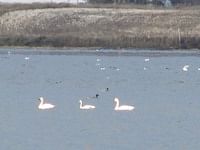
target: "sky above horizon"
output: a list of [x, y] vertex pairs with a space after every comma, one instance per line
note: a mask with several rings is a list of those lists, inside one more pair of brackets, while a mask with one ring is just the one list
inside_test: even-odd
[[85, 2], [85, 0], [0, 0], [0, 2], [13, 3], [29, 3], [40, 2], [44, 3], [45, 2], [57, 2], [55, 3], [63, 2], [74, 3], [81, 2]]

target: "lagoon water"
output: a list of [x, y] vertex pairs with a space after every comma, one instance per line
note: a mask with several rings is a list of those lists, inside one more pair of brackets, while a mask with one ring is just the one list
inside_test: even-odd
[[[60, 53], [20, 52], [13, 52], [8, 49], [3, 49], [0, 55], [0, 103], [0, 149], [9, 150], [101, 150], [146, 150], [168, 150], [187, 149], [198, 150], [200, 147], [200, 93], [200, 72], [198, 69], [200, 66], [200, 58], [198, 52], [194, 54], [178, 52], [165, 54], [158, 52], [155, 54], [143, 52], [130, 54], [124, 53], [114, 53], [107, 55], [98, 51], [94, 53]], [[120, 97], [120, 104], [125, 104], [134, 105], [136, 109], [131, 112], [118, 112], [114, 111], [114, 97]], [[43, 111], [37, 109], [39, 102], [37, 99], [42, 96], [50, 102], [56, 105], [55, 109]], [[84, 103], [95, 105], [97, 109], [88, 111], [79, 109], [79, 99], [82, 99]], [[187, 72], [182, 71], [184, 65], [190, 66]], [[97, 93], [100, 95], [98, 99], [92, 98]], [[149, 57], [149, 61], [144, 60]], [[104, 90], [109, 87], [109, 91]]]

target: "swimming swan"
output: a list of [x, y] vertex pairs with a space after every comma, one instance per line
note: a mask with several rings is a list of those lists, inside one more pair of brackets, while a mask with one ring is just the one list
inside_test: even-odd
[[92, 109], [97, 108], [95, 106], [91, 105], [84, 105], [83, 107], [83, 103], [81, 99], [79, 102], [80, 102], [80, 109]]
[[44, 98], [42, 97], [39, 98], [40, 102], [40, 103], [38, 107], [40, 109], [50, 109], [55, 107], [55, 105], [48, 103], [44, 103]]
[[117, 111], [121, 111], [125, 110], [126, 111], [130, 111], [136, 108], [134, 106], [124, 105], [119, 106], [119, 99], [118, 98], [114, 98], [114, 100], [116, 103], [115, 108], [113, 108]]
[[147, 62], [151, 60], [149, 58], [145, 58], [144, 61]]
[[185, 65], [182, 69], [184, 71], [188, 71], [189, 65]]

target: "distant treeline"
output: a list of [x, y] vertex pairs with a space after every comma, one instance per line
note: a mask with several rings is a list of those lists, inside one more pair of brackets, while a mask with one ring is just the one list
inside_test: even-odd
[[150, 3], [158, 5], [164, 5], [166, 3], [171, 3], [173, 5], [181, 4], [188, 5], [193, 5], [200, 4], [200, 0], [88, 0], [90, 4], [91, 3], [114, 3], [118, 4], [122, 3], [120, 4], [127, 3], [143, 4], [148, 4]]

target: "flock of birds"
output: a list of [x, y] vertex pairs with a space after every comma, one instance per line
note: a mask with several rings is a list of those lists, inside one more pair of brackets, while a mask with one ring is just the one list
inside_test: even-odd
[[[119, 102], [119, 98], [115, 97], [114, 99], [115, 105], [114, 110], [119, 111], [131, 111], [135, 109], [135, 107], [130, 105], [120, 105]], [[38, 99], [40, 102], [38, 106], [38, 109], [43, 110], [56, 108], [54, 107], [56, 106], [50, 103], [45, 102], [44, 98], [43, 97], [39, 97], [39, 99]], [[79, 108], [82, 110], [91, 110], [96, 108], [96, 106], [87, 104], [84, 105], [82, 100], [80, 98], [79, 102], [80, 104]], [[97, 58], [96, 61], [96, 66], [100, 66], [101, 65], [100, 63], [101, 59]], [[98, 98], [99, 96], [99, 94], [97, 94], [93, 97], [86, 97], [87, 99], [94, 98]], [[104, 67], [100, 67], [100, 70], [105, 70], [106, 68]], [[114, 67], [115, 70], [118, 71], [121, 69]], [[23, 58], [26, 60], [27, 60], [31, 59], [28, 57]], [[105, 90], [106, 92], [109, 91], [109, 90], [108, 86]], [[145, 59], [145, 61], [149, 61], [149, 59]]]
[[[135, 107], [130, 105], [122, 105], [120, 106], [119, 102], [119, 98], [115, 97], [114, 99], [115, 105], [114, 110], [119, 111], [131, 111], [135, 109]], [[47, 109], [51, 109], [55, 108], [55, 105], [48, 103], [45, 102], [43, 97], [40, 97], [39, 100], [40, 102], [38, 106], [38, 109], [44, 110]], [[83, 101], [81, 100], [79, 100], [80, 105], [80, 109], [87, 110], [91, 109], [95, 109], [97, 107], [93, 105], [87, 105], [89, 104], [83, 105]], [[189, 67], [189, 65], [184, 65], [182, 69], [184, 71], [188, 71]], [[100, 66], [100, 63], [98, 63], [102, 60], [98, 58], [97, 60], [96, 58], [97, 64], [96, 62], [96, 66]], [[145, 58], [144, 61], [147, 62], [151, 60], [149, 58]], [[106, 68], [104, 67], [100, 67], [100, 70], [105, 70]], [[23, 58], [26, 60], [27, 60], [31, 59], [28, 57]], [[99, 94], [97, 94], [96, 93], [95, 98], [98, 98]], [[115, 68], [115, 70], [119, 71], [120, 70], [119, 68]], [[110, 90], [108, 89], [110, 88], [106, 88], [106, 91]], [[145, 70], [148, 68], [144, 67], [144, 71]], [[200, 71], [200, 68], [197, 69]]]
[[[119, 98], [115, 97], [114, 99], [115, 105], [114, 110], [119, 111], [131, 111], [135, 109], [135, 107], [130, 105], [120, 105], [119, 102]], [[38, 106], [38, 109], [44, 110], [47, 109], [51, 109], [55, 108], [55, 105], [54, 105], [50, 103], [46, 103], [43, 97], [39, 97], [39, 100], [40, 102]], [[83, 101], [81, 100], [79, 100], [80, 105], [80, 109], [87, 110], [91, 109], [95, 109], [97, 107], [93, 105], [87, 105], [89, 104], [83, 105]], [[184, 65], [182, 69], [182, 70], [186, 72], [186, 70], [187, 72], [190, 66], [188, 65]], [[97, 61], [96, 66], [100, 66], [101, 65], [100, 63], [101, 59], [97, 58], [96, 61]], [[145, 62], [149, 62], [150, 60], [150, 58], [145, 58], [144, 60]], [[100, 67], [100, 70], [105, 70], [106, 68], [104, 67]], [[117, 71], [121, 70], [120, 69], [115, 67], [114, 69]], [[28, 56], [23, 59], [28, 60], [30, 59]], [[99, 94], [97, 94], [96, 93], [95, 98], [98, 98]], [[104, 89], [107, 91], [110, 89], [108, 88]], [[148, 68], [144, 67], [144, 71], [145, 70]], [[11, 52], [8, 52], [8, 54], [11, 54]], [[200, 68], [197, 69], [200, 71]], [[108, 79], [110, 78], [108, 77], [107, 77]]]
[[[120, 105], [119, 102], [119, 98], [115, 97], [114, 100], [115, 103], [114, 110], [119, 111], [131, 111], [135, 109], [135, 107], [130, 105]], [[46, 103], [43, 97], [39, 97], [39, 100], [40, 102], [38, 106], [38, 109], [44, 110], [48, 109], [52, 109], [56, 106], [50, 103]], [[85, 105], [84, 105], [82, 100], [79, 100], [80, 106], [79, 108], [83, 110], [91, 110], [96, 108], [96, 106], [87, 104]], [[189, 65], [184, 65], [182, 69], [184, 71], [188, 71], [189, 67]], [[96, 66], [100, 66], [100, 63], [98, 63], [102, 60], [100, 59], [95, 60], [97, 61]], [[147, 62], [151, 60], [149, 58], [145, 58], [144, 61]], [[100, 70], [104, 70], [106, 69], [105, 67], [101, 67]], [[98, 98], [99, 96], [99, 94], [97, 94], [93, 97]], [[27, 60], [31, 59], [28, 57], [23, 58], [26, 60]], [[119, 71], [120, 70], [119, 68], [115, 68], [115, 70]], [[105, 91], [109, 91], [109, 88], [106, 88]], [[200, 68], [197, 69], [200, 71]], [[146, 70], [146, 68], [143, 69]], [[89, 98], [88, 96], [87, 98]]]
[[[135, 109], [135, 108], [134, 106], [126, 105], [121, 105], [120, 107], [119, 102], [119, 98], [115, 97], [114, 100], [116, 103], [115, 108], [114, 106], [114, 110], [119, 111], [131, 111]], [[45, 103], [44, 99], [45, 98], [41, 97], [39, 99], [40, 102], [38, 106], [38, 109], [44, 110], [47, 109], [51, 109], [55, 107], [56, 106], [50, 103]], [[87, 110], [91, 109], [95, 109], [96, 107], [93, 105], [83, 105], [83, 104], [82, 100], [79, 100], [80, 105], [80, 109]]]

